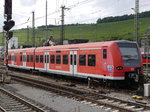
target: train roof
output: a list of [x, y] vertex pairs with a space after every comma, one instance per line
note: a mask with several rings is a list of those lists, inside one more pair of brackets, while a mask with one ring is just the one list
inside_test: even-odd
[[62, 45], [54, 46], [40, 47], [37, 48], [37, 50], [55, 49], [57, 50], [58, 48], [58, 50], [61, 49], [71, 49], [86, 48], [93, 48], [105, 46], [110, 46], [115, 43], [117, 42], [121, 43], [119, 42], [132, 42], [130, 41], [122, 40], [118, 40], [116, 41], [112, 41], [98, 42], [87, 43], [77, 44]]
[[123, 42], [127, 43], [125, 42], [129, 43], [133, 43], [134, 42], [123, 40], [115, 40], [117, 41], [112, 41], [98, 42], [87, 43], [77, 44], [62, 45], [52, 46], [47, 46], [34, 48], [30, 48], [18, 49], [9, 50], [10, 52], [21, 51], [19, 52], [24, 51], [34, 51], [35, 49], [38, 50], [44, 50], [49, 49], [53, 50], [54, 49], [58, 50], [63, 49], [71, 49], [86, 48], [93, 48], [105, 46], [110, 46], [115, 43], [117, 42], [118, 43], [123, 43], [121, 42], [125, 43]]

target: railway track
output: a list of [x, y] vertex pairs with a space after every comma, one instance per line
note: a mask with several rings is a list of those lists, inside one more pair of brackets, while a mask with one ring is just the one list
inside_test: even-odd
[[107, 96], [94, 92], [89, 91], [85, 90], [82, 90], [66, 86], [62, 85], [58, 85], [53, 83], [49, 83], [44, 81], [31, 78], [27, 78], [22, 76], [14, 75], [11, 74], [12, 79], [16, 81], [22, 82], [29, 85], [44, 89], [44, 90], [53, 91], [53, 92], [68, 96], [68, 97], [72, 97], [79, 100], [83, 103], [88, 103], [86, 104], [92, 103], [94, 105], [99, 105], [106, 108], [114, 111], [125, 112], [148, 112], [150, 111], [150, 107], [145, 105], [134, 102], [126, 101], [120, 99]]
[[29, 102], [13, 94], [2, 88], [0, 88], [0, 112], [45, 112], [47, 111], [43, 109], [33, 104], [32, 104]]

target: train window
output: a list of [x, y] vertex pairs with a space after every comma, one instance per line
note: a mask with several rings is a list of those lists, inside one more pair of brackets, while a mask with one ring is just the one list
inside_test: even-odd
[[70, 63], [72, 66], [73, 56], [74, 56], [74, 65], [76, 65], [76, 55], [71, 55], [70, 56]]
[[43, 55], [40, 55], [40, 63], [43, 63]]
[[85, 66], [86, 64], [86, 55], [79, 55], [79, 65]]
[[17, 57], [15, 56], [14, 56], [14, 60], [15, 62]]
[[27, 62], [29, 62], [29, 55], [27, 55]]
[[107, 57], [107, 49], [103, 49], [103, 58], [106, 59]]
[[13, 61], [13, 56], [12, 54], [11, 61]]
[[9, 61], [11, 61], [11, 55], [9, 55], [8, 58]]
[[39, 61], [39, 55], [36, 55], [36, 63], [40, 62]]
[[20, 62], [22, 62], [22, 55], [20, 55]]
[[68, 64], [68, 55], [63, 55], [63, 64]]
[[96, 59], [95, 55], [88, 55], [88, 66], [95, 66], [96, 64]]
[[29, 62], [31, 62], [31, 55], [29, 55]]
[[30, 62], [33, 62], [33, 55], [30, 55]]
[[56, 64], [61, 64], [61, 55], [56, 55]]
[[76, 65], [76, 55], [74, 55], [74, 65]]
[[143, 57], [141, 58], [146, 59], [150, 59], [150, 55], [146, 54], [145, 54], [141, 56]]
[[23, 55], [23, 61], [26, 62], [26, 55]]
[[47, 57], [46, 59], [47, 55], [45, 55], [44, 60], [46, 64], [47, 62]]
[[55, 55], [51, 55], [50, 58], [51, 65], [52, 64], [56, 63], [55, 62]]
[[45, 63], [49, 63], [49, 55], [45, 55]]
[[70, 55], [70, 63], [72, 66], [72, 55]]
[[49, 63], [49, 55], [47, 55], [47, 63]]

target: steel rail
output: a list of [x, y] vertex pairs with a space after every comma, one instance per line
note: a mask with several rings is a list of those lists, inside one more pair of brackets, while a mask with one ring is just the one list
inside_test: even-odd
[[4, 108], [0, 106], [0, 112], [7, 112]]
[[[17, 101], [18, 101], [27, 106], [33, 110], [39, 112], [46, 112], [44, 110], [34, 105], [27, 101], [26, 101], [23, 99], [17, 96], [2, 88], [0, 88], [0, 91], [12, 98], [16, 100]], [[5, 112], [5, 111], [4, 110], [4, 112]]]
[[[106, 107], [110, 107], [109, 108], [111, 107], [112, 109], [116, 109], [122, 112], [136, 112], [134, 111], [133, 110], [121, 107], [111, 104], [100, 101], [98, 101], [94, 99], [86, 97], [85, 98], [84, 94], [92, 94], [90, 93], [92, 92], [88, 92], [86, 93], [85, 91], [81, 91], [80, 89], [80, 93], [78, 89], [76, 93], [74, 88], [66, 87], [65, 91], [64, 89], [62, 91], [62, 88], [64, 88], [64, 85], [56, 88], [58, 85], [53, 84], [51, 85], [48, 83], [33, 79], [27, 78], [20, 76], [22, 77], [14, 76], [12, 74], [12, 79], [18, 81], [29, 84], [30, 85], [35, 86], [39, 88], [45, 89], [51, 91], [58, 92], [56, 93], [61, 93], [65, 94], [70, 95], [79, 99], [89, 101], [87, 102], [91, 102], [95, 104], [102, 105]], [[144, 105], [138, 104], [132, 102], [128, 102], [123, 100], [110, 97], [94, 93], [92, 93], [94, 95], [95, 95], [109, 99], [122, 102], [129, 104], [136, 105], [138, 107], [144, 107], [144, 109], [150, 109], [150, 107]], [[56, 86], [55, 87], [52, 87], [54, 85]], [[72, 88], [72, 92], [71, 90]]]

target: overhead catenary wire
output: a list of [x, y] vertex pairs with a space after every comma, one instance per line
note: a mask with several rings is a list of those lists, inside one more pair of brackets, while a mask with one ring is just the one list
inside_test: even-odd
[[[120, 13], [130, 11], [132, 9], [130, 8], [128, 9], [127, 9], [115, 12], [107, 14], [102, 15], [105, 17], [109, 16]], [[98, 19], [100, 17], [96, 17], [92, 18], [83, 20], [79, 20], [78, 23], [81, 22], [85, 22], [89, 21], [93, 19]], [[149, 6], [150, 4], [149, 2], [148, 4], [146, 4], [140, 5], [140, 8], [147, 6]], [[94, 11], [96, 12], [92, 12], [95, 13], [100, 13], [98, 12]], [[91, 12], [91, 14], [92, 14], [92, 13]]]
[[[78, 6], [81, 5], [91, 2], [90, 0], [83, 0], [83, 1], [75, 3], [75, 4], [68, 6], [69, 8], [73, 8]], [[109, 15], [107, 16], [115, 14], [118, 13], [116, 14], [123, 12], [125, 12], [130, 10], [132, 9], [127, 9], [113, 13], [109, 13], [109, 14], [110, 15], [106, 14], [102, 16], [106, 16]], [[56, 10], [56, 11], [49, 13], [48, 16], [56, 14], [60, 12], [62, 10]], [[46, 16], [43, 15], [43, 16], [36, 17], [35, 20], [36, 21], [40, 19], [42, 19]], [[99, 10], [91, 13], [89, 14], [95, 14], [101, 12], [103, 12], [103, 10]], [[30, 21], [26, 22], [24, 22], [17, 25], [15, 26], [18, 26], [26, 24], [29, 22], [32, 22]], [[150, 3], [146, 4], [141, 5], [141, 7], [148, 6]], [[59, 0], [56, 0], [56, 4], [59, 4]], [[85, 19], [87, 20], [89, 20], [87, 21], [94, 19], [92, 18], [90, 19]], [[85, 20], [80, 20], [83, 22]], [[70, 17], [65, 17], [68, 18]], [[76, 16], [78, 16], [77, 14]], [[96, 18], [95, 16], [94, 18]], [[106, 8], [106, 10], [107, 10], [107, 9]], [[79, 16], [80, 16], [80, 15], [79, 14]], [[98, 18], [98, 17], [97, 16], [97, 18]], [[80, 22], [80, 21], [79, 20], [79, 22]]]

